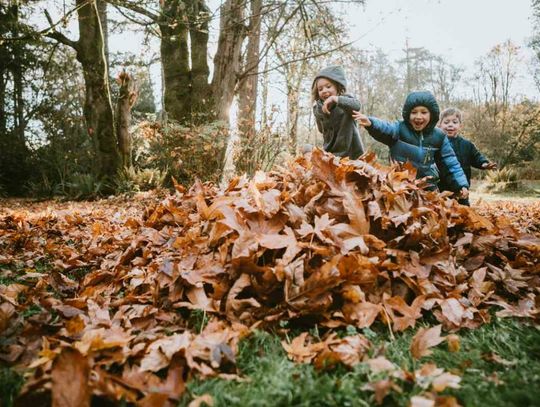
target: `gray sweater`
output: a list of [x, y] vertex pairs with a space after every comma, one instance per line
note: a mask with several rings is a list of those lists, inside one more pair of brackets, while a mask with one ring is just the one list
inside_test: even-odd
[[325, 151], [331, 152], [337, 156], [355, 159], [364, 153], [364, 148], [361, 141], [357, 124], [352, 117], [352, 111], [361, 109], [360, 102], [350, 95], [339, 95], [337, 105], [334, 105], [329, 114], [325, 114], [322, 110], [323, 102], [319, 100], [312, 106], [318, 129], [323, 135], [323, 147]]
[[[357, 124], [352, 117], [353, 110], [357, 111], [361, 110], [361, 103], [351, 95], [343, 94], [338, 96], [338, 103], [331, 107], [330, 114], [325, 114], [322, 110], [323, 103], [320, 99], [314, 103], [313, 110], [318, 129], [323, 135], [323, 146], [324, 150], [332, 153], [337, 156], [355, 159], [364, 153], [364, 148], [361, 141]], [[314, 86], [318, 78], [323, 78], [329, 79], [341, 85], [346, 89], [347, 82], [343, 68], [340, 66], [329, 66], [320, 71], [316, 76], [313, 83]]]

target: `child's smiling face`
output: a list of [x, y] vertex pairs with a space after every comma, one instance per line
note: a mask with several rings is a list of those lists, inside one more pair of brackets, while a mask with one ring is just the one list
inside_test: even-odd
[[317, 90], [319, 98], [323, 101], [327, 99], [328, 97], [337, 95], [337, 89], [334, 83], [333, 83], [329, 80], [325, 78], [319, 78], [317, 81]]
[[430, 112], [428, 108], [424, 106], [416, 106], [411, 112], [409, 117], [409, 121], [411, 125], [415, 131], [421, 131], [425, 129], [429, 123], [431, 117]]
[[443, 118], [443, 119], [440, 124], [440, 128], [449, 136], [447, 137], [456, 137], [459, 132], [461, 128], [461, 122], [458, 116], [454, 114], [455, 115], [449, 115]]

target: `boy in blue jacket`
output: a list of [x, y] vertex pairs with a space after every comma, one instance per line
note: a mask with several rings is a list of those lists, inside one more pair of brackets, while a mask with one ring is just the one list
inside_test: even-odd
[[438, 104], [434, 96], [428, 91], [411, 92], [407, 97], [402, 110], [403, 120], [392, 123], [384, 121], [374, 117], [369, 117], [357, 111], [353, 113], [353, 117], [360, 125], [364, 127], [373, 138], [389, 146], [392, 159], [401, 162], [410, 161], [417, 170], [417, 178], [429, 177], [427, 181], [429, 190], [437, 190], [440, 176], [439, 166], [448, 173], [463, 198], [467, 198], [469, 183], [459, 163], [447, 137], [442, 130], [436, 127], [440, 112]]
[[[447, 136], [470, 186], [471, 183], [471, 167], [485, 170], [489, 170], [497, 168], [497, 164], [489, 161], [486, 157], [484, 157], [474, 144], [470, 141], [462, 137], [459, 133], [462, 126], [462, 112], [456, 108], [447, 108], [441, 114], [440, 121], [438, 125], [444, 132]], [[442, 174], [439, 184], [440, 191], [449, 191], [456, 192], [456, 187], [446, 174]], [[459, 203], [470, 206], [469, 199], [459, 199]]]
[[364, 148], [361, 141], [358, 127], [352, 116], [352, 112], [361, 108], [360, 102], [351, 95], [345, 94], [347, 83], [344, 71], [341, 66], [330, 66], [323, 69], [315, 76], [312, 87], [313, 110], [318, 130], [323, 134], [323, 149], [337, 156], [355, 159], [364, 153]]

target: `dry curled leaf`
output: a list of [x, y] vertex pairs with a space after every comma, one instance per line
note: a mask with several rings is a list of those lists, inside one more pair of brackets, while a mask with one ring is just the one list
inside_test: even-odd
[[429, 348], [436, 346], [445, 340], [445, 338], [441, 336], [441, 331], [442, 325], [438, 325], [430, 328], [420, 328], [413, 338], [411, 343], [410, 348], [411, 353], [414, 358], [419, 359], [422, 357], [430, 355], [432, 352]]

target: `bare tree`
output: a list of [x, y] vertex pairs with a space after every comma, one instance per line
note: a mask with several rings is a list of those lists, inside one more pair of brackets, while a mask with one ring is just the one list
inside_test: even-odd
[[476, 89], [477, 97], [482, 99], [486, 106], [491, 117], [495, 119], [499, 112], [508, 110], [510, 102], [511, 88], [517, 75], [517, 67], [521, 61], [519, 54], [519, 48], [509, 40], [493, 47], [487, 55], [477, 61], [477, 72], [475, 76], [477, 87]]

